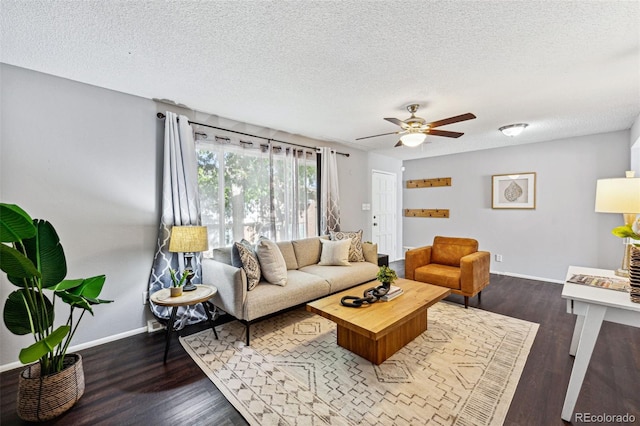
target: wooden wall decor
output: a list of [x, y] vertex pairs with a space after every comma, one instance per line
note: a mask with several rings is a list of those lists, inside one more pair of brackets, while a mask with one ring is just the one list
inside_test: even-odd
[[449, 209], [404, 209], [404, 217], [420, 217], [441, 218], [449, 218]]
[[436, 187], [451, 186], [451, 177], [445, 177], [441, 178], [424, 179], [412, 180], [408, 180], [406, 183], [407, 188], [415, 188]]

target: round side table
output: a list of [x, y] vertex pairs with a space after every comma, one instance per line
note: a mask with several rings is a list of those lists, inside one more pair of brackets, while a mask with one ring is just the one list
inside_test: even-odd
[[166, 332], [166, 340], [164, 356], [164, 362], [166, 363], [171, 337], [174, 330], [174, 325], [178, 307], [183, 306], [189, 306], [198, 304], [202, 304], [216, 339], [219, 339], [215, 329], [212, 317], [207, 305], [210, 298], [217, 293], [217, 289], [213, 286], [205, 285], [196, 285], [196, 290], [185, 292], [180, 296], [176, 297], [171, 297], [169, 288], [165, 288], [153, 293], [150, 297], [151, 302], [157, 305], [171, 307], [172, 309]]

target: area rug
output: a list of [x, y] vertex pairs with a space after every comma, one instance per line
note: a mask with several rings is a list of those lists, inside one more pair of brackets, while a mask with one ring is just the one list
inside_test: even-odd
[[503, 423], [538, 328], [536, 324], [472, 308], [465, 309], [459, 305], [440, 302], [428, 309], [428, 330], [383, 363], [378, 366], [336, 345], [336, 324], [324, 318], [301, 309], [288, 312], [252, 325], [251, 347], [244, 345], [245, 327], [236, 321], [217, 327], [219, 341], [209, 329], [180, 339], [184, 348], [224, 395], [251, 425], [482, 425], [498, 425]]

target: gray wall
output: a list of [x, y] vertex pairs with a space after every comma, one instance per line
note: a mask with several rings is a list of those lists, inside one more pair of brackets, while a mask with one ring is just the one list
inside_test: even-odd
[[[101, 297], [114, 300], [114, 304], [94, 307], [95, 316], [86, 315], [72, 343], [78, 344], [136, 330], [146, 325], [146, 315], [141, 296], [147, 281], [157, 234], [158, 210], [157, 181], [159, 145], [156, 136], [155, 105], [152, 101], [2, 64], [1, 70], [2, 108], [0, 198], [2, 202], [18, 204], [33, 217], [48, 220], [55, 226], [67, 255], [68, 279], [106, 274], [108, 278]], [[6, 329], [3, 322], [0, 328], [0, 365], [16, 362], [19, 349], [32, 343], [31, 336], [15, 336]], [[3, 307], [8, 294], [15, 289], [2, 273], [0, 285], [0, 301]], [[66, 319], [68, 311], [58, 306], [58, 320]]]
[[[221, 124], [225, 127], [312, 146], [332, 144], [174, 108], [145, 99], [0, 63], [1, 116], [0, 161], [0, 202], [18, 204], [34, 217], [46, 219], [53, 223], [60, 236], [67, 258], [69, 279], [106, 273], [107, 279], [102, 296], [116, 303], [95, 307], [95, 317], [86, 316], [71, 344], [82, 347], [144, 331], [150, 313], [142, 303], [142, 294], [146, 289], [156, 243], [160, 211], [161, 159], [164, 122], [154, 117], [157, 111], [176, 110], [198, 121]], [[361, 151], [340, 147], [340, 151], [351, 153], [351, 158], [339, 157], [341, 205], [343, 229], [361, 229], [368, 217], [360, 208], [367, 196], [368, 169], [367, 154]], [[0, 323], [0, 370], [17, 366], [18, 351], [32, 342], [30, 336], [14, 336]], [[4, 306], [7, 295], [16, 288], [0, 275], [0, 303]], [[66, 309], [59, 309], [59, 319], [66, 318]]]
[[[473, 237], [479, 240], [480, 248], [492, 252], [491, 271], [539, 279], [563, 281], [569, 264], [613, 269], [619, 267], [623, 252], [622, 241], [610, 234], [611, 229], [622, 224], [622, 215], [594, 213], [595, 190], [596, 180], [600, 178], [622, 177], [629, 166], [629, 131], [595, 135], [410, 161], [405, 162], [404, 180], [440, 177], [452, 177], [452, 187], [417, 189], [404, 189], [404, 208], [450, 208], [450, 219], [403, 218], [404, 245], [416, 247], [430, 244], [436, 235]], [[491, 187], [492, 175], [537, 172], [537, 205], [535, 210], [495, 210], [491, 208]], [[495, 262], [495, 254], [503, 254], [503, 263]]]

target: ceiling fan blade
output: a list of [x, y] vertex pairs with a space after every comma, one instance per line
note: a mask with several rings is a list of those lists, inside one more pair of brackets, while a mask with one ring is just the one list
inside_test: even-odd
[[399, 147], [403, 146], [403, 144], [401, 140], [400, 140], [393, 146], [395, 147]]
[[396, 118], [384, 118], [384, 120], [388, 121], [401, 127], [404, 129], [408, 127], [408, 125], [404, 122], [403, 121]]
[[394, 134], [398, 134], [400, 132], [389, 132], [391, 133], [387, 133], [375, 135], [364, 137], [358, 138], [354, 140], [361, 140], [376, 137], [381, 136]]
[[464, 133], [448, 131], [444, 131], [435, 129], [429, 129], [426, 133], [430, 134], [430, 135], [447, 137], [454, 138], [458, 138], [464, 134]]
[[468, 120], [477, 118], [474, 114], [470, 113], [464, 114], [448, 118], [432, 122], [427, 125], [431, 128], [438, 127], [454, 123]]

